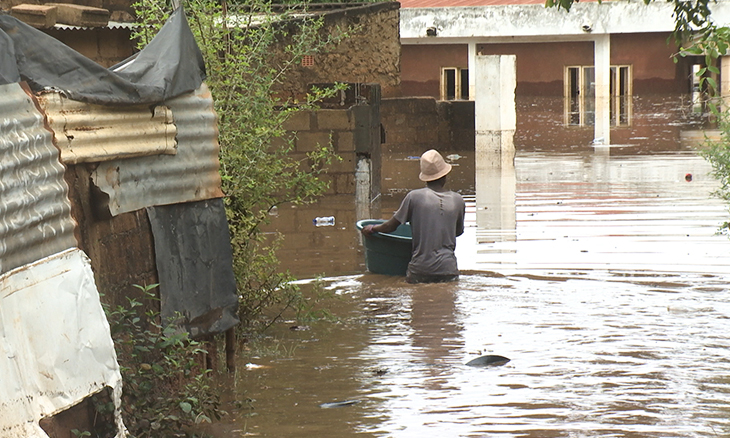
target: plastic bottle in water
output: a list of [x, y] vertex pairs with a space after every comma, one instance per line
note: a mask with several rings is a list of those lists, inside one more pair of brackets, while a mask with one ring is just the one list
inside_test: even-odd
[[329, 216], [327, 217], [318, 217], [314, 219], [313, 220], [313, 224], [318, 227], [325, 226], [334, 226], [335, 224], [335, 217], [333, 216]]

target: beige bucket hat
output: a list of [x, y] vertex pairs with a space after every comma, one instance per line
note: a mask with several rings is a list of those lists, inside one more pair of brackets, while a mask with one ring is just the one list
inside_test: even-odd
[[419, 175], [419, 179], [426, 182], [436, 180], [446, 175], [451, 171], [452, 167], [450, 164], [446, 163], [444, 159], [437, 150], [432, 149], [425, 152], [420, 159], [420, 167], [421, 171]]

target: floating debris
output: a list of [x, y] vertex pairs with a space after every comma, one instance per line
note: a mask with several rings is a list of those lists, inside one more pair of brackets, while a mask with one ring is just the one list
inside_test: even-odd
[[251, 370], [256, 369], [269, 368], [268, 366], [255, 364], [253, 363], [247, 363], [245, 366], [245, 368]]
[[370, 372], [373, 376], [382, 376], [388, 373], [388, 370], [385, 368], [373, 368], [375, 369], [371, 369]]
[[494, 366], [500, 366], [505, 364], [510, 361], [510, 359], [502, 356], [496, 355], [486, 355], [474, 359], [470, 361], [465, 365], [470, 366], [481, 367]]
[[344, 400], [346, 401], [332, 402], [324, 403], [320, 404], [320, 407], [324, 409], [336, 408], [354, 405], [360, 402], [359, 400]]

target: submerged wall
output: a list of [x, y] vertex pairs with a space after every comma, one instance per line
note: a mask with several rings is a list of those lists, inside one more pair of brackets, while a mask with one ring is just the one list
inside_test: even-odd
[[[352, 84], [343, 94], [323, 103], [321, 110], [297, 112], [287, 122], [285, 127], [295, 138], [295, 148], [290, 155], [297, 160], [305, 160], [307, 152], [331, 143], [334, 151], [340, 158], [327, 167], [321, 178], [329, 183], [329, 189], [319, 201], [308, 205], [292, 206], [286, 205], [277, 209], [267, 230], [280, 232], [287, 235], [283, 245], [277, 253], [284, 269], [296, 275], [313, 273], [303, 261], [312, 260], [312, 267], [321, 264], [320, 256], [323, 252], [337, 255], [330, 261], [335, 272], [362, 272], [362, 257], [357, 251], [360, 237], [350, 229], [357, 220], [379, 216], [379, 195], [381, 191], [381, 144], [382, 138], [380, 85], [376, 84]], [[316, 226], [312, 221], [317, 218], [334, 216], [334, 224], [323, 227]], [[288, 259], [295, 259], [300, 269], [292, 271], [287, 264]]]
[[[391, 154], [421, 152], [433, 148], [447, 153], [474, 150], [474, 101], [438, 101], [431, 97], [383, 99], [381, 108], [385, 139], [383, 146], [383, 154]], [[621, 127], [611, 126], [612, 143], [618, 145], [641, 145], [642, 150], [681, 150], [683, 146], [679, 134], [694, 122], [687, 95], [675, 94], [651, 94], [646, 96], [635, 96], [630, 99], [631, 123]], [[592, 125], [566, 125], [564, 113], [565, 103], [563, 96], [518, 96], [516, 98], [517, 122], [514, 141], [517, 150], [566, 151], [591, 148], [594, 130]], [[400, 165], [385, 159], [382, 165], [387, 168]], [[383, 181], [383, 191], [393, 188], [388, 181]], [[652, 138], [652, 144], [646, 145], [646, 138]]]
[[429, 149], [437, 149], [443, 151], [474, 150], [474, 101], [438, 101], [430, 97], [397, 98], [383, 99], [382, 104], [382, 120], [385, 136], [383, 148], [387, 152], [420, 150], [424, 152]]

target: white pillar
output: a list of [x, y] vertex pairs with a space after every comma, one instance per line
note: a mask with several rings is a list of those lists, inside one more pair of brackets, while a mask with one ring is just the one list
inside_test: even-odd
[[475, 129], [476, 145], [475, 156], [476, 178], [476, 203], [477, 237], [478, 243], [511, 240], [515, 239], [516, 222], [515, 201], [516, 181], [514, 165], [515, 148], [514, 137], [516, 126], [515, 92], [516, 84], [516, 55], [493, 55], [487, 56], [477, 55], [475, 59], [475, 83], [476, 87], [475, 106]]
[[355, 174], [355, 210], [356, 220], [372, 218], [370, 192], [371, 194], [371, 159], [362, 157], [357, 162]]
[[469, 92], [469, 100], [475, 100], [476, 92], [476, 70], [475, 66], [477, 53], [477, 44], [474, 42], [469, 42], [468, 45], [468, 66], [469, 76], [468, 74], [469, 82], [468, 86]]
[[602, 139], [602, 145], [610, 145], [610, 35], [607, 34], [603, 35], [596, 35], [594, 42], [595, 94], [595, 120], [594, 139]]

